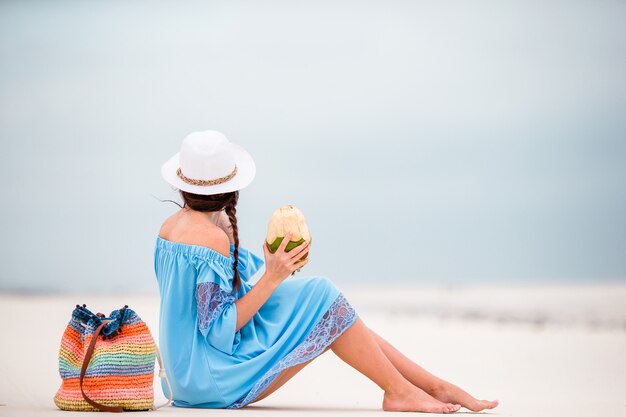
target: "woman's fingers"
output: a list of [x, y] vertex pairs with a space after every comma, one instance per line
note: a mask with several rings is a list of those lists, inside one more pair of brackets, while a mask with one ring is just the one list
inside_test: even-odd
[[308, 241], [294, 248], [288, 252], [286, 252], [287, 244], [290, 242], [293, 235], [292, 233], [287, 233], [274, 253], [271, 252], [268, 244], [265, 241], [263, 247], [266, 259], [266, 266], [267, 270], [285, 279], [291, 274], [292, 275], [301, 270], [308, 262], [310, 258], [301, 259], [307, 255], [310, 248], [310, 242]]
[[298, 272], [308, 263], [309, 259], [308, 257], [307, 259], [298, 262], [293, 265], [292, 268], [291, 275], [293, 275]]
[[280, 244], [277, 250], [277, 252], [281, 252], [279, 253], [285, 252], [285, 249], [290, 240], [292, 233], [290, 232], [288, 232], [283, 239]]
[[290, 256], [292, 260], [301, 258], [307, 251], [308, 253], [310, 243], [308, 242], [304, 242], [304, 243], [293, 249], [289, 252]]

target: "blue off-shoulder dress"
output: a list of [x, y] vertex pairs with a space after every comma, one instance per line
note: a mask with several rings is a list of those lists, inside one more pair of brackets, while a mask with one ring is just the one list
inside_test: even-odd
[[161, 296], [160, 311], [159, 343], [165, 367], [172, 389], [175, 406], [207, 408], [240, 408], [252, 402], [283, 370], [314, 358], [320, 354], [357, 319], [356, 312], [330, 280], [324, 277], [288, 278], [280, 285], [252, 318], [240, 330], [236, 331], [237, 312], [235, 302], [252, 288], [248, 281], [264, 265], [262, 259], [240, 246], [238, 266], [241, 282], [239, 290], [233, 291], [233, 243], [229, 257], [207, 247], [173, 242], [157, 237], [154, 258], [154, 266]]

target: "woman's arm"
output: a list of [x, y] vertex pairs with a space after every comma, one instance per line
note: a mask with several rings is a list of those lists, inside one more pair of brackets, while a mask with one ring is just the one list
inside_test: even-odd
[[289, 252], [285, 252], [285, 248], [292, 234], [288, 233], [283, 240], [277, 250], [274, 254], [270, 253], [265, 242], [263, 244], [265, 259], [266, 271], [257, 283], [252, 287], [248, 293], [235, 302], [237, 313], [236, 331], [238, 331], [248, 322], [267, 300], [278, 286], [297, 269], [305, 265], [309, 259], [308, 255], [304, 261], [298, 262], [298, 260], [308, 252], [309, 246], [309, 242], [304, 243], [298, 247], [293, 249]]

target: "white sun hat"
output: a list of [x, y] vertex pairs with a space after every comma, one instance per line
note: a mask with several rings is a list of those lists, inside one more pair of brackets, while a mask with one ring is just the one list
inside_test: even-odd
[[230, 192], [242, 189], [251, 183], [256, 174], [256, 167], [252, 156], [240, 146], [230, 142], [223, 133], [212, 130], [191, 133], [184, 138], [180, 151], [163, 164], [161, 170], [162, 177], [170, 184], [180, 190], [191, 193], [203, 195], [210, 195]]

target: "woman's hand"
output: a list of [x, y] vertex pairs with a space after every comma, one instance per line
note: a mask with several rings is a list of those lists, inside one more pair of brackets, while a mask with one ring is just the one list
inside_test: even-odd
[[274, 254], [271, 253], [266, 242], [263, 243], [265, 259], [266, 271], [267, 276], [277, 283], [280, 283], [308, 263], [309, 257], [301, 261], [299, 259], [308, 254], [310, 242], [306, 242], [294, 248], [290, 251], [286, 253], [285, 249], [292, 235], [288, 232]]
[[237, 322], [236, 329], [237, 331], [247, 323], [268, 299], [276, 288], [291, 274], [308, 263], [309, 257], [302, 261], [297, 261], [308, 253], [310, 246], [310, 242], [306, 242], [286, 253], [285, 249], [291, 237], [291, 233], [287, 233], [274, 255], [270, 252], [266, 242], [263, 242], [265, 258], [266, 271], [259, 281], [253, 285], [251, 289], [242, 297], [235, 302], [237, 313]]

